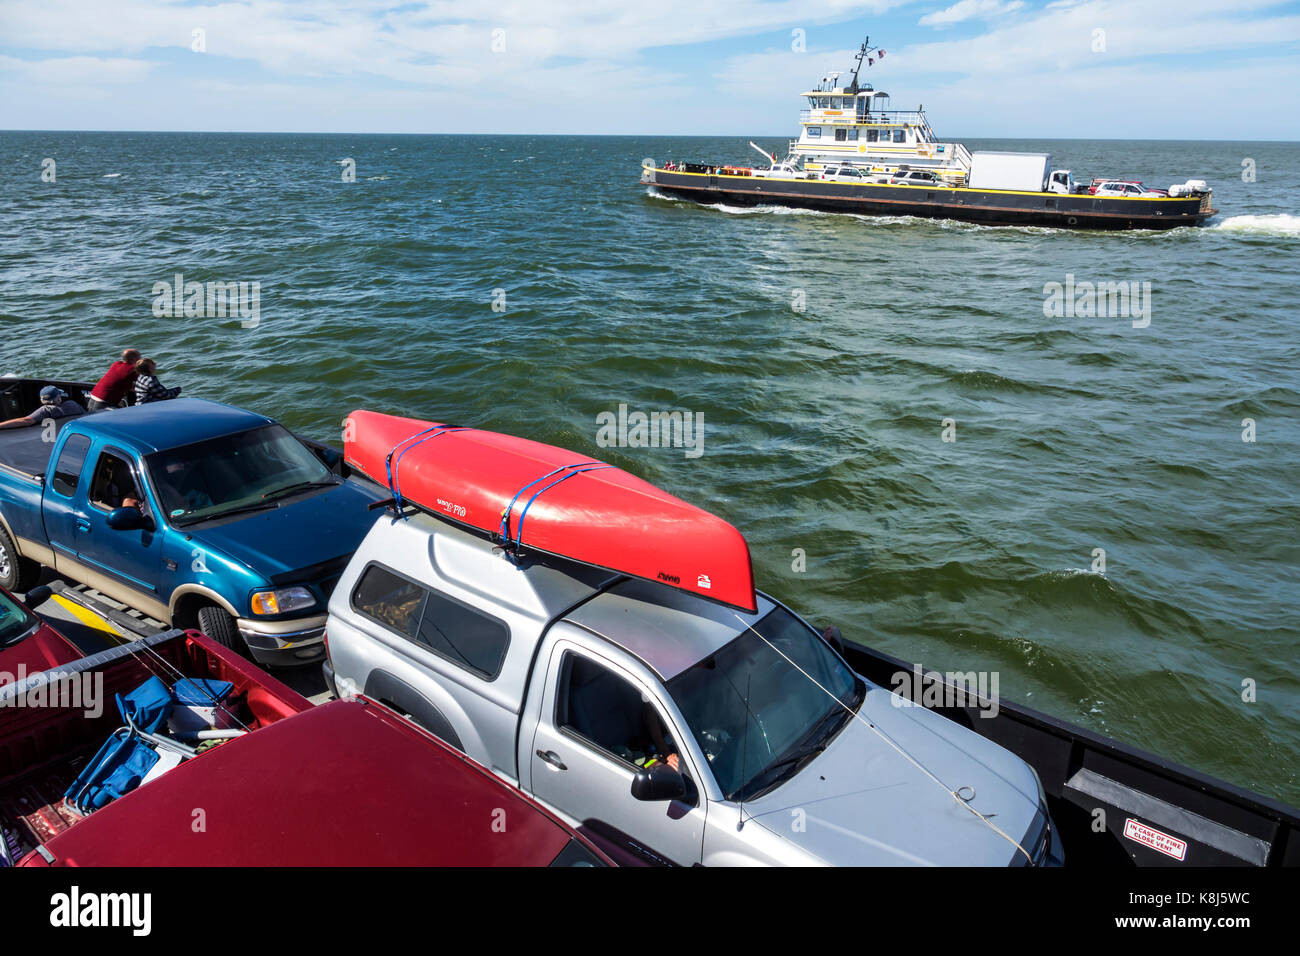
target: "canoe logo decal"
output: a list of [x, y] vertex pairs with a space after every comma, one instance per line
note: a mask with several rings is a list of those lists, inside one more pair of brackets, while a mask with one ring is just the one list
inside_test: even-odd
[[707, 574], [700, 574], [697, 579], [697, 587], [704, 589], [711, 589], [711, 580]]
[[437, 498], [437, 505], [446, 513], [454, 516], [460, 518], [466, 517], [467, 511], [465, 506], [439, 498]]

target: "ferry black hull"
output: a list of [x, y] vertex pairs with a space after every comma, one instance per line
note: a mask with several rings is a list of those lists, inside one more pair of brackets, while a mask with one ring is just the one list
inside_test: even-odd
[[641, 181], [673, 196], [705, 204], [748, 206], [771, 205], [874, 216], [911, 216], [995, 225], [1109, 230], [1164, 229], [1200, 225], [1217, 211], [1210, 208], [1208, 198], [1167, 199], [1115, 198], [1065, 194], [988, 191], [960, 188], [898, 186], [882, 184], [851, 184], [817, 180], [770, 179], [761, 177], [719, 175], [644, 169]]

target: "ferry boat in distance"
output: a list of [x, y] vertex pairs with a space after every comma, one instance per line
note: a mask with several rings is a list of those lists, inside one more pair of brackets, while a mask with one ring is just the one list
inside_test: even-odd
[[859, 81], [864, 59], [869, 67], [886, 52], [870, 46], [869, 38], [861, 45], [849, 83], [839, 86], [839, 73], [828, 74], [815, 89], [801, 93], [808, 105], [800, 111], [800, 136], [789, 143], [788, 156], [781, 161], [751, 143], [768, 161], [766, 168], [674, 161], [658, 165], [650, 159], [643, 161], [641, 182], [671, 196], [705, 204], [778, 205], [864, 215], [905, 215], [997, 225], [1026, 225], [1089, 229], [1164, 229], [1201, 224], [1218, 212], [1211, 207], [1212, 191], [1204, 180], [1194, 179], [1162, 189], [1152, 189], [1130, 179], [1095, 178], [1088, 183], [1076, 183], [1071, 170], [1051, 168], [1051, 154], [971, 151], [960, 143], [938, 141], [920, 105], [915, 111], [890, 109], [889, 94]]

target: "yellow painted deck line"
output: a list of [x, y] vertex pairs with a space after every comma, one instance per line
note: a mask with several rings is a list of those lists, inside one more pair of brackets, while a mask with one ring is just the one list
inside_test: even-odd
[[131, 640], [119, 630], [101, 617], [76, 603], [63, 597], [57, 593], [51, 596], [58, 605], [71, 614], [81, 623], [92, 628], [106, 633], [120, 641], [126, 641]]

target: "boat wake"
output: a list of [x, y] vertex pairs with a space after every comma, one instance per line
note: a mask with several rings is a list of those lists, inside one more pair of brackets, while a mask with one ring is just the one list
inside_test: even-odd
[[701, 203], [664, 193], [652, 186], [647, 188], [647, 195], [651, 198], [673, 203], [702, 206], [709, 209], [733, 215], [791, 215], [866, 218], [852, 216], [852, 213], [842, 213], [775, 205], [739, 206], [720, 203]]
[[1288, 214], [1272, 214], [1270, 215], [1239, 215], [1230, 217], [1209, 227], [1211, 230], [1293, 238], [1300, 238], [1300, 216]]

